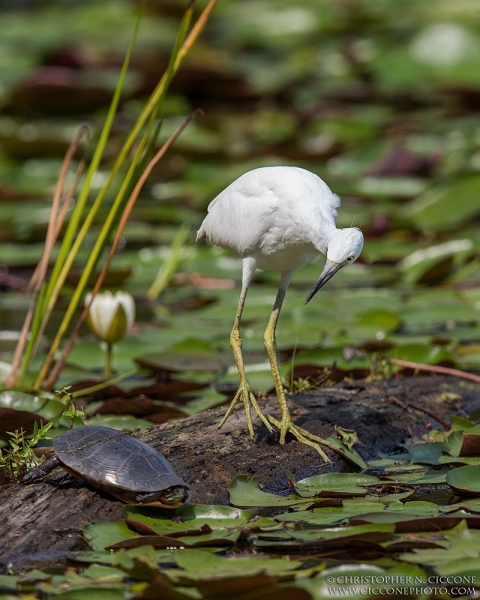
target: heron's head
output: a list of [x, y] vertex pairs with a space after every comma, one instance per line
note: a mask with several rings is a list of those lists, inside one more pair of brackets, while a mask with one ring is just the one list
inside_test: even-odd
[[306, 301], [307, 304], [321, 287], [339, 271], [346, 266], [354, 262], [360, 254], [363, 247], [364, 240], [362, 232], [358, 229], [354, 228], [345, 228], [337, 231], [328, 244], [325, 266], [316, 284], [310, 293]]

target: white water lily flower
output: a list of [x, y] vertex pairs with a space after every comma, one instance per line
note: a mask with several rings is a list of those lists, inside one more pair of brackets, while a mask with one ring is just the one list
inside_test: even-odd
[[[89, 310], [88, 323], [91, 330], [99, 339], [110, 345], [122, 339], [131, 328], [135, 319], [135, 305], [133, 297], [126, 292], [118, 291], [114, 295], [109, 290], [96, 295], [93, 300]], [[86, 296], [86, 303], [90, 301], [91, 293]]]

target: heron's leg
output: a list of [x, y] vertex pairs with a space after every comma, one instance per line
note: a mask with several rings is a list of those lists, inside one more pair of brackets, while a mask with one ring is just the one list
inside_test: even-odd
[[269, 415], [270, 422], [276, 426], [280, 432], [280, 444], [284, 444], [287, 432], [289, 432], [296, 437], [298, 441], [314, 448], [321, 455], [323, 459], [329, 462], [328, 458], [319, 445], [321, 444], [335, 449], [333, 445], [319, 437], [295, 425], [292, 421], [288, 407], [279, 367], [275, 334], [278, 319], [288, 286], [294, 274], [294, 270], [282, 272], [281, 282], [269, 321], [264, 336], [265, 348], [269, 359], [274, 380], [277, 397], [280, 406], [281, 416], [280, 421]]
[[242, 287], [236, 315], [232, 331], [230, 337], [230, 341], [239, 375], [240, 379], [240, 385], [226, 413], [220, 423], [218, 428], [221, 428], [232, 413], [239, 402], [244, 402], [248, 429], [251, 437], [255, 436], [254, 435], [250, 411], [250, 406], [253, 406], [257, 414], [269, 431], [272, 432], [273, 428], [261, 410], [248, 382], [245, 369], [242, 351], [242, 343], [239, 328], [248, 288], [256, 268], [256, 264], [254, 259], [248, 258], [243, 260], [243, 268]]

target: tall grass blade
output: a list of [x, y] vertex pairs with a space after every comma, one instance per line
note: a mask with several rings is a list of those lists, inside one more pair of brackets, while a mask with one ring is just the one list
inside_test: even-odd
[[[51, 389], [59, 375], [62, 368], [78, 334], [81, 325], [87, 317], [90, 306], [95, 296], [98, 292], [108, 271], [111, 262], [114, 256], [121, 236], [136, 201], [144, 184], [151, 172], [153, 168], [164, 155], [188, 124], [199, 111], [196, 111], [184, 120], [184, 121], [164, 144], [150, 161], [137, 182], [128, 200], [128, 202], [121, 216], [119, 224], [106, 261], [92, 291], [89, 301], [85, 306], [65, 347], [60, 357], [45, 383], [45, 389]], [[52, 347], [40, 373], [39, 378], [43, 375], [42, 383], [50, 366], [56, 350]]]
[[147, 297], [151, 300], [157, 299], [169, 283], [176, 271], [181, 260], [182, 250], [190, 230], [188, 226], [182, 225], [178, 231], [171, 245], [169, 256], [166, 259], [160, 269], [153, 283], [147, 293]]

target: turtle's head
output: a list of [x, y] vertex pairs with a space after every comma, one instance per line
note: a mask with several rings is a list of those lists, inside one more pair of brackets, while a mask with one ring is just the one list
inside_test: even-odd
[[307, 298], [306, 302], [307, 304], [320, 288], [340, 270], [346, 266], [354, 262], [360, 254], [363, 247], [364, 240], [362, 232], [356, 228], [345, 228], [337, 231], [328, 243], [326, 261], [324, 268], [316, 284]]

